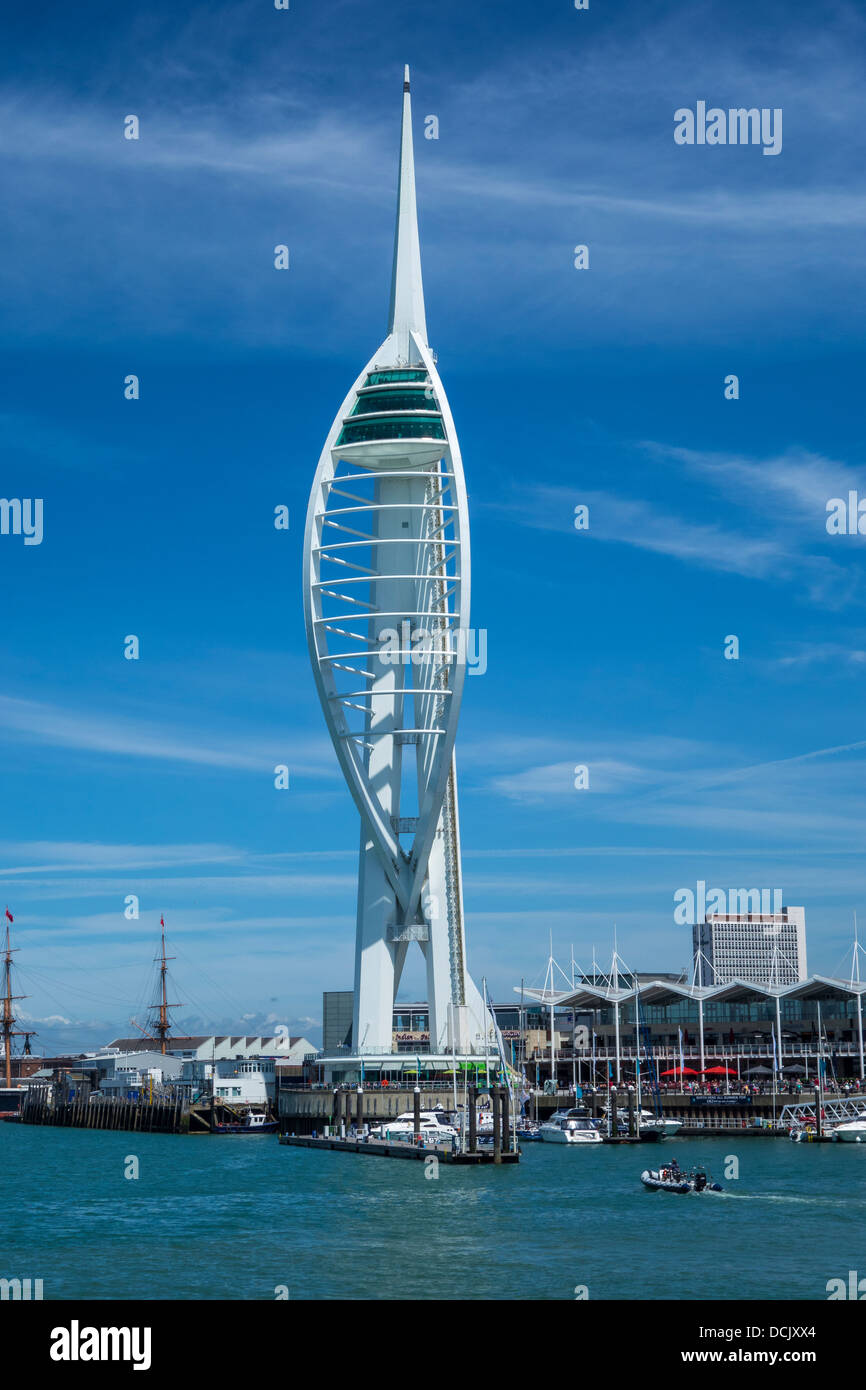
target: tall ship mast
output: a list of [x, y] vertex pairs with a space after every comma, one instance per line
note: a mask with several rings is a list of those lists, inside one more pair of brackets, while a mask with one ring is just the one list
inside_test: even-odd
[[167, 1053], [167, 1041], [169, 1037], [171, 1026], [169, 1010], [180, 1006], [179, 1002], [169, 1002], [167, 998], [167, 962], [176, 958], [166, 956], [164, 915], [160, 917], [161, 937], [161, 951], [154, 959], [159, 966], [159, 981], [156, 1000], [148, 1007], [148, 1014], [155, 1015], [155, 1019], [149, 1020], [149, 1031], [138, 1024], [134, 1018], [130, 1021], [143, 1035], [151, 1040], [159, 1043], [159, 1050], [163, 1056]]
[[12, 1038], [17, 1037], [25, 1037], [23, 1055], [30, 1055], [30, 1037], [36, 1035], [34, 1031], [16, 1028], [17, 1021], [12, 1008], [13, 1002], [28, 997], [24, 995], [12, 995], [12, 957], [18, 948], [11, 948], [10, 927], [14, 919], [7, 905], [4, 918], [5, 932], [4, 955], [4, 983], [0, 1021], [4, 1041], [5, 1081], [6, 1088], [11, 1088]]

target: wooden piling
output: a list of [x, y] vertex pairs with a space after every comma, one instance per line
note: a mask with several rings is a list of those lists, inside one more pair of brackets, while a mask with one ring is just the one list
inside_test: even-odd
[[421, 1139], [421, 1098], [420, 1087], [416, 1086], [413, 1091], [413, 1123], [414, 1139], [417, 1144]]

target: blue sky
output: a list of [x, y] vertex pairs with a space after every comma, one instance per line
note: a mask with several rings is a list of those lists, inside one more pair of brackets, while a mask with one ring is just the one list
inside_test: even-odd
[[[458, 748], [470, 967], [500, 998], [542, 974], [551, 930], [561, 960], [609, 956], [613, 932], [633, 969], [675, 969], [688, 962], [689, 934], [673, 921], [680, 886], [782, 887], [785, 902], [805, 905], [811, 970], [840, 970], [855, 908], [866, 915], [863, 860], [866, 634], [863, 538], [827, 536], [826, 499], [866, 486], [862, 414], [866, 100], [861, 84], [866, 19], [858, 6], [745, 5], [506, 3], [486, 7], [296, 0], [282, 13], [264, 1], [125, 9], [93, 2], [6, 16], [0, 62], [0, 430], [3, 496], [45, 498], [44, 543], [1, 535], [0, 866], [40, 1049], [104, 1042], [141, 1010], [162, 911], [169, 927], [181, 1024], [258, 1031], [269, 1020], [316, 1038], [323, 989], [351, 986], [358, 822], [324, 729], [305, 652], [300, 581], [304, 509], [322, 441], [348, 385], [385, 334], [403, 62], [411, 63], [427, 321], [462, 442], [473, 526], [473, 625], [488, 632], [488, 672], [467, 682]], [[697, 103], [783, 108], [783, 152], [674, 144], [674, 110]], [[291, 790], [273, 789], [274, 764], [291, 766]], [[122, 659], [125, 634], [141, 637], [140, 661]], [[122, 399], [126, 374], [141, 376], [141, 400]], [[273, 246], [291, 249], [290, 271], [273, 270]], [[270, 524], [278, 503], [292, 512], [288, 534]], [[128, 113], [140, 116], [140, 141], [121, 138]], [[574, 245], [590, 246], [590, 270], [573, 269]], [[740, 661], [722, 659], [727, 634], [740, 637]], [[726, 374], [740, 376], [740, 400], [723, 399]], [[591, 507], [587, 533], [571, 525], [579, 502]], [[590, 766], [590, 790], [573, 789], [577, 763]], [[439, 116], [439, 141], [423, 139], [425, 115]], [[128, 893], [142, 900], [137, 922], [122, 916]], [[418, 996], [421, 974], [408, 972], [404, 996]]]

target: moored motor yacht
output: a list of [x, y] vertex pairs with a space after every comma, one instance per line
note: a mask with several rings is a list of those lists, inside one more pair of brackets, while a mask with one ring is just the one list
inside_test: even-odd
[[539, 1126], [539, 1137], [546, 1142], [572, 1144], [599, 1144], [603, 1142], [602, 1137], [591, 1118], [580, 1108], [556, 1112], [546, 1121]]
[[420, 1111], [419, 1128], [417, 1128], [412, 1110], [370, 1128], [370, 1137], [378, 1139], [406, 1141], [411, 1142], [416, 1133], [420, 1133], [423, 1140], [428, 1143], [449, 1143], [458, 1137], [458, 1130], [442, 1120], [443, 1111]]
[[858, 1143], [866, 1142], [866, 1117], [841, 1122], [835, 1126], [831, 1136], [833, 1140]]
[[683, 1126], [683, 1122], [678, 1120], [662, 1116], [658, 1117], [649, 1112], [641, 1112], [640, 1129], [642, 1135], [647, 1136], [654, 1135], [660, 1138], [669, 1138], [679, 1133]]
[[[643, 1139], [661, 1139], [673, 1137], [682, 1129], [683, 1121], [655, 1115], [650, 1110], [640, 1109], [640, 1134]], [[627, 1108], [619, 1108], [618, 1113], [618, 1127], [620, 1132], [627, 1133], [629, 1118]], [[607, 1116], [607, 1109], [602, 1111], [603, 1119], [602, 1127], [606, 1126]]]

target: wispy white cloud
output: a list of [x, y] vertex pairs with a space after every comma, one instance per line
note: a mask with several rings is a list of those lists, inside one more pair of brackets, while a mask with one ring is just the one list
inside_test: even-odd
[[[705, 745], [698, 756], [673, 740], [661, 740], [655, 749], [650, 738], [637, 741], [634, 748], [624, 739], [615, 758], [608, 742], [585, 737], [577, 757], [569, 749], [569, 761], [513, 764], [508, 773], [493, 772], [479, 784], [486, 795], [501, 795], [539, 815], [553, 819], [561, 831], [564, 817], [584, 834], [589, 807], [594, 834], [599, 824], [676, 828], [684, 834], [703, 831], [726, 837], [760, 834], [767, 845], [821, 844], [834, 853], [849, 853], [860, 843], [862, 821], [866, 811], [863, 770], [866, 759], [866, 740], [810, 750], [779, 759], [752, 762], [732, 748]], [[579, 762], [589, 768], [589, 789], [574, 788], [573, 772]], [[694, 854], [686, 839], [679, 853]], [[816, 764], [827, 764], [824, 773], [816, 774]], [[593, 796], [593, 786], [604, 795]]]
[[[640, 318], [658, 334], [670, 324], [670, 275], [684, 289], [681, 316], [694, 304], [705, 339], [736, 303], [738, 329], [759, 276], [765, 301], [802, 308], [798, 289], [806, 257], [838, 315], [849, 318], [852, 280], [862, 280], [866, 197], [849, 186], [836, 153], [843, 110], [847, 158], [861, 153], [864, 104], [847, 21], [840, 12], [822, 31], [822, 64], [796, 36], [779, 33], [772, 57], [759, 64], [720, 27], [711, 45], [654, 11], [652, 22], [628, 24], [614, 45], [551, 53], [548, 25], [520, 35], [519, 56], [506, 41], [488, 47], [485, 63], [449, 62], [446, 81], [429, 67], [419, 75], [418, 100], [434, 102], [442, 121], [442, 141], [417, 141], [426, 255], [452, 276], [463, 268], [473, 320], [480, 306], [502, 323], [502, 276], [509, 275], [508, 318], [524, 303], [520, 334], [527, 348], [540, 316], [547, 345], [552, 314], [559, 332], [575, 331], [563, 279], [575, 226], [585, 228], [619, 284], [604, 300], [606, 313], [581, 317], [582, 334], [618, 330], [626, 304], [632, 332]], [[367, 285], [378, 255], [387, 255], [394, 184], [397, 103], [387, 109], [381, 58], [364, 85], [332, 80], [347, 59], [324, 33], [306, 38], [303, 63], [281, 51], [279, 64], [249, 14], [179, 34], [151, 34], [133, 61], [146, 64], [141, 140], [122, 139], [122, 107], [101, 81], [82, 92], [21, 77], [0, 93], [0, 136], [9, 200], [15, 206], [16, 280], [0, 265], [9, 297], [27, 294], [30, 313], [16, 316], [17, 333], [71, 332], [97, 301], [125, 309], [97, 319], [104, 337], [123, 328], [258, 343], [287, 336], [310, 351], [329, 351], [330, 335], [311, 332], [278, 306], [263, 267], [279, 233], [289, 239], [303, 275], [292, 280], [292, 306], [316, 304], [324, 322], [338, 303], [344, 327], [360, 330], [368, 320]], [[697, 52], [703, 79], [723, 103], [772, 86], [772, 104], [782, 104], [798, 154], [769, 180], [751, 151], [709, 150], [700, 163], [672, 144], [673, 110], [692, 95]], [[66, 229], [63, 284], [50, 274], [49, 237], [58, 217]], [[833, 257], [815, 256], [812, 242], [833, 234]], [[230, 32], [254, 60], [241, 64], [228, 48]], [[708, 277], [707, 265], [736, 265], [736, 277]], [[220, 236], [201, 237], [202, 217], [219, 220]], [[641, 295], [631, 298], [620, 286], [641, 275]], [[341, 247], [333, 232], [349, 220], [353, 233]], [[346, 13], [346, 42], [360, 12]], [[376, 44], [366, 15], [363, 39]], [[187, 291], [192, 276], [198, 285], [195, 304]], [[764, 333], [778, 324], [764, 312]]]
[[[492, 790], [510, 798], [528, 803], [547, 802], [552, 798], [570, 797], [576, 794], [575, 777], [576, 762], [574, 760], [530, 768], [517, 772], [492, 778], [490, 784]], [[592, 759], [589, 784], [580, 794], [616, 795], [639, 786], [651, 777], [649, 770], [627, 762], [602, 757]]]
[[243, 857], [241, 851], [217, 844], [143, 845], [109, 844], [86, 842], [7, 841], [0, 843], [0, 854], [7, 860], [19, 859], [27, 862], [13, 865], [6, 863], [0, 867], [0, 876], [67, 871], [88, 872], [99, 870], [114, 871], [118, 869], [151, 870], [158, 868], [181, 867], [206, 863], [217, 864], [235, 863]]
[[866, 466], [859, 467], [798, 447], [790, 447], [780, 454], [757, 458], [736, 454], [679, 447], [649, 441], [642, 446], [655, 458], [679, 462], [728, 498], [749, 505], [760, 499], [767, 507], [761, 514], [772, 517], [771, 505], [778, 513], [780, 506], [786, 522], [795, 518], [814, 533], [826, 538], [826, 502], [833, 497], [847, 498], [849, 490], [862, 490], [866, 482]]
[[[320, 938], [320, 949], [328, 951], [328, 937], [338, 929], [346, 930], [347, 918], [339, 914], [246, 914], [238, 903], [230, 910], [223, 907], [205, 911], [180, 901], [167, 914], [166, 921], [170, 936], [175, 940], [202, 938], [212, 943], [207, 955], [221, 954], [242, 932], [245, 952], [266, 941], [278, 942], [284, 937], [286, 960], [309, 949], [314, 938]], [[72, 913], [60, 921], [37, 911], [20, 913], [21, 939], [30, 948], [80, 944], [96, 941], [112, 948], [112, 960], [119, 965], [142, 959], [142, 942], [152, 942], [159, 934], [158, 913], [152, 912], [132, 921], [124, 918], [121, 898], [118, 906], [117, 912]], [[294, 884], [296, 891], [322, 889], [325, 882], [314, 884]], [[77, 900], [74, 892], [68, 895], [71, 902]], [[153, 892], [159, 891], [161, 885], [153, 885]]]
[[[753, 577], [763, 577], [778, 573], [780, 564], [789, 557], [781, 541], [769, 536], [749, 535], [715, 524], [709, 524], [674, 515], [654, 502], [581, 487], [579, 500], [590, 508], [590, 526], [579, 538], [625, 544], [711, 569]], [[490, 504], [494, 509], [508, 513], [516, 523], [535, 528], [574, 534], [575, 489], [538, 485], [524, 491], [519, 499]]]
[[276, 763], [286, 762], [294, 773], [335, 779], [334, 760], [327, 739], [297, 741], [275, 731], [271, 740], [225, 736], [206, 743], [198, 731], [171, 729], [155, 723], [123, 717], [115, 712], [100, 714], [80, 712], [28, 699], [0, 696], [0, 730], [24, 736], [40, 745], [57, 746], [130, 759], [142, 759], [201, 766], [230, 771], [270, 772]]
[[[224, 109], [204, 104], [147, 113], [140, 142], [124, 141], [116, 113], [92, 105], [54, 111], [50, 96], [24, 106], [14, 98], [0, 99], [0, 154], [14, 161], [25, 151], [31, 175], [40, 164], [126, 172], [131, 168], [154, 175], [197, 175], [261, 185], [262, 190], [295, 188], [377, 204], [392, 193], [393, 134], [380, 113], [360, 119], [356, 113], [298, 111], [288, 95], [279, 103], [248, 93], [228, 116]], [[604, 212], [625, 219], [660, 221], [776, 232], [781, 228], [866, 227], [866, 196], [846, 189], [673, 187], [667, 196], [613, 192], [619, 180], [610, 177], [610, 187], [581, 180], [578, 188], [558, 175], [539, 176], [536, 159], [515, 173], [515, 159], [525, 153], [507, 144], [498, 162], [487, 148], [484, 158], [469, 163], [442, 155], [422, 171], [427, 187], [439, 206], [464, 205], [466, 199], [524, 207]]]
[[113, 897], [119, 902], [119, 915], [126, 894], [137, 891], [140, 885], [146, 883], [151, 900], [179, 903], [191, 895], [204, 892], [239, 898], [270, 897], [286, 902], [301, 894], [320, 895], [342, 889], [353, 890], [357, 882], [357, 874], [350, 870], [343, 874], [323, 871], [319, 874], [248, 874], [178, 875], [170, 877], [136, 877], [133, 870], [121, 878], [106, 876], [94, 878], [54, 875], [44, 879], [26, 874], [15, 878], [16, 893], [26, 891], [29, 899], [35, 896], [41, 902]]
[[809, 646], [803, 645], [797, 649], [773, 658], [771, 664], [783, 669], [800, 669], [819, 665], [829, 670], [835, 670], [847, 666], [860, 667], [866, 664], [866, 649], [855, 646], [847, 646], [840, 642], [817, 642]]
[[[581, 543], [597, 541], [627, 545], [707, 570], [777, 583], [792, 583], [805, 590], [813, 603], [834, 609], [865, 599], [861, 570], [844, 562], [847, 554], [838, 544], [834, 553], [826, 553], [831, 540], [826, 531], [827, 501], [834, 497], [847, 498], [848, 490], [864, 490], [866, 471], [795, 447], [775, 457], [757, 458], [648, 442], [638, 446], [656, 459], [688, 470], [698, 481], [724, 497], [724, 517], [708, 521], [677, 514], [654, 500], [584, 487], [578, 489], [539, 484], [485, 504], [486, 509], [509, 517], [515, 524], [574, 536], [574, 508], [577, 500], [589, 507], [589, 528], [576, 534]], [[713, 516], [713, 504], [700, 509]], [[866, 538], [843, 538], [856, 544]]]

